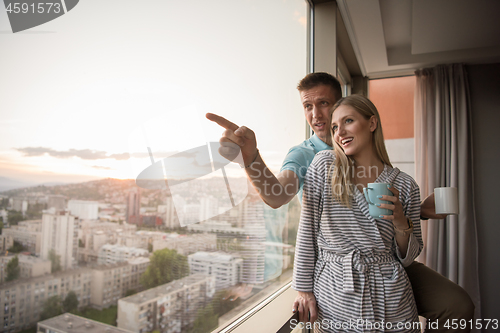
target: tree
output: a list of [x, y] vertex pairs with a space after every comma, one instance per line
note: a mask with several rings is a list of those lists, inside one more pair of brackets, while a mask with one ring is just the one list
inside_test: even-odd
[[79, 302], [76, 294], [74, 291], [70, 291], [65, 298], [62, 305], [64, 312], [69, 312], [73, 313], [74, 311], [78, 309]]
[[26, 249], [20, 242], [16, 241], [14, 241], [13, 246], [8, 249], [9, 252], [15, 253], [19, 253], [25, 251]]
[[32, 204], [28, 205], [28, 208], [26, 212], [26, 219], [30, 220], [33, 219], [41, 219], [43, 214], [43, 210], [46, 209], [46, 204], [36, 203], [37, 204]]
[[19, 260], [17, 256], [16, 256], [8, 262], [7, 267], [7, 274], [6, 281], [11, 281], [16, 279], [19, 278], [20, 274]]
[[126, 292], [124, 297], [127, 297], [135, 294], [138, 292], [134, 289], [128, 289]]
[[171, 281], [179, 279], [189, 274], [189, 268], [186, 256], [178, 254], [176, 250], [166, 248], [154, 252], [150, 259], [150, 264], [147, 269], [140, 278], [141, 284], [147, 289], [171, 282]]
[[240, 297], [235, 297], [235, 294], [233, 293], [231, 288], [228, 289], [220, 290], [216, 292], [211, 301], [211, 305], [214, 312], [220, 316], [225, 314], [240, 305], [242, 301]]
[[50, 249], [49, 252], [48, 257], [49, 255], [49, 259], [51, 262], [51, 272], [53, 273], [61, 270], [62, 268], [60, 262], [60, 256], [56, 254], [54, 249]]
[[23, 215], [22, 213], [17, 211], [11, 210], [12, 211], [8, 211], [8, 219], [9, 225], [17, 225], [19, 221], [23, 221], [24, 219]]
[[0, 201], [0, 209], [5, 209], [7, 208], [9, 203], [9, 199], [7, 198], [1, 198]]
[[61, 304], [61, 300], [60, 296], [56, 295], [47, 299], [44, 303], [42, 307], [42, 311], [40, 314], [40, 320], [45, 320], [59, 315], [63, 313]]
[[202, 308], [198, 309], [196, 317], [194, 323], [193, 328], [188, 333], [204, 333], [211, 332], [218, 327], [218, 318], [219, 318], [218, 314], [214, 313], [214, 308], [213, 310], [212, 304], [208, 304], [208, 305]]

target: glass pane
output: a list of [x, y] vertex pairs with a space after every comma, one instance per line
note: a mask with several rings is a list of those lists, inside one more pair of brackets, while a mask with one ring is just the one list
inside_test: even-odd
[[20, 269], [18, 278], [0, 283], [0, 300], [4, 302], [4, 327], [20, 330], [39, 324], [43, 331], [54, 325], [117, 326], [110, 332], [206, 332], [228, 323], [290, 279], [300, 206], [296, 199], [280, 209], [271, 209], [257, 196], [239, 165], [219, 157], [217, 143], [224, 129], [204, 117], [210, 111], [255, 131], [261, 156], [273, 172], [277, 173], [289, 148], [303, 141], [305, 123], [296, 84], [306, 73], [306, 2], [302, 0], [276, 1], [175, 1], [153, 0], [146, 3], [89, 0], [77, 2], [67, 0], [66, 13], [43, 24], [13, 34], [12, 16], [0, 5], [0, 98], [2, 105], [0, 124], [0, 216], [3, 223], [1, 242], [10, 254], [0, 262], [5, 268], [17, 253]]

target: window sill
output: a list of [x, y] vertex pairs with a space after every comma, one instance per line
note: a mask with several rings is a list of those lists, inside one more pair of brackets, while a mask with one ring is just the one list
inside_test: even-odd
[[289, 321], [299, 315], [291, 313], [292, 305], [295, 299], [297, 292], [291, 288], [291, 282], [288, 282], [281, 288], [251, 309], [243, 314], [233, 321], [227, 326], [216, 329], [211, 333], [240, 333], [255, 332], [257, 328], [260, 332], [271, 332], [288, 333], [293, 331]]

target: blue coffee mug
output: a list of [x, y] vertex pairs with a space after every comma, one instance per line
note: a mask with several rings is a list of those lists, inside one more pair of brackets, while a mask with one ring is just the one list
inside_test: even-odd
[[369, 183], [366, 188], [363, 188], [364, 195], [369, 205], [369, 210], [370, 216], [379, 220], [381, 215], [392, 215], [394, 211], [384, 208], [380, 208], [375, 204], [392, 204], [392, 202], [379, 199], [378, 196], [383, 195], [393, 196], [393, 194], [388, 187], [391, 184], [385, 183]]

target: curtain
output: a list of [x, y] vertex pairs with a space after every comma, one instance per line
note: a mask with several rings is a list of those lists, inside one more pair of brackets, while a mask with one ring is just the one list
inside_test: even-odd
[[449, 216], [444, 220], [434, 220], [422, 221], [422, 231], [425, 245], [419, 260], [461, 286], [468, 292], [476, 307], [476, 318], [480, 318], [480, 301], [478, 271], [478, 255], [476, 222], [473, 197], [474, 193], [473, 170], [472, 130], [468, 83], [465, 68], [462, 64], [440, 65], [440, 66], [416, 71], [415, 108], [415, 147], [416, 181], [420, 185], [422, 198], [433, 192], [435, 187], [454, 187], [458, 188], [459, 204], [459, 216]]

